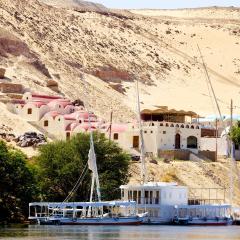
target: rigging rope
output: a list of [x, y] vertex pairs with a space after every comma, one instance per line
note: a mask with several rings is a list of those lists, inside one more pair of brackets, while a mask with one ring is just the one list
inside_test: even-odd
[[77, 190], [82, 182], [82, 181], [84, 178], [87, 172], [87, 168], [88, 164], [87, 162], [81, 174], [76, 183], [68, 195], [63, 202], [64, 203], [68, 201], [70, 198], [71, 200], [72, 195], [75, 193], [76, 193]]

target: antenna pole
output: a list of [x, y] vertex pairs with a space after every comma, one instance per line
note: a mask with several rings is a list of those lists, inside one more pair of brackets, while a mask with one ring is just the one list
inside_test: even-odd
[[111, 141], [112, 129], [113, 113], [113, 111], [111, 111], [110, 116], [110, 120], [109, 133], [109, 141]]
[[143, 184], [146, 182], [146, 168], [145, 157], [144, 146], [143, 131], [142, 127], [141, 110], [140, 104], [139, 89], [139, 83], [137, 79], [137, 103], [139, 123], [140, 142], [141, 146], [140, 145], [141, 156], [140, 154], [141, 164], [141, 180]]
[[[233, 141], [231, 139], [230, 141], [231, 147], [231, 151], [230, 168], [230, 185], [229, 183], [230, 191], [230, 204], [232, 207], [233, 201], [234, 184], [233, 171], [233, 163], [235, 159], [235, 146]], [[230, 131], [232, 130], [233, 124], [233, 101], [231, 98], [230, 111], [230, 117], [231, 115], [230, 122]]]
[[216, 126], [215, 131], [216, 131], [215, 135], [216, 139], [216, 144], [215, 157], [215, 161], [219, 160], [217, 159], [218, 155], [218, 120], [216, 117], [216, 124], [215, 122]]

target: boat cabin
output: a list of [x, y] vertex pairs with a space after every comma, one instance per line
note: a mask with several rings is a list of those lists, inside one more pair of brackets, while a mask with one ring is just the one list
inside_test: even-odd
[[148, 222], [155, 223], [153, 222], [160, 223], [158, 222], [166, 223], [171, 222], [174, 215], [174, 206], [179, 205], [188, 205], [188, 188], [184, 186], [178, 186], [177, 183], [155, 182], [150, 182], [144, 184], [124, 185], [120, 187], [121, 191], [122, 201], [136, 201], [137, 205], [137, 209], [138, 213], [148, 212], [148, 216], [146, 220]]

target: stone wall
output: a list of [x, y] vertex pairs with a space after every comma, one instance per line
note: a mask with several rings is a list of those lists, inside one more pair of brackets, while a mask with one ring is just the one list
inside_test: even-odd
[[0, 92], [5, 93], [22, 93], [23, 91], [23, 86], [20, 84], [6, 83], [0, 82]]
[[162, 158], [169, 160], [173, 160], [175, 159], [182, 160], [189, 160], [190, 152], [191, 151], [185, 150], [160, 150], [158, 151], [158, 155], [161, 159]]

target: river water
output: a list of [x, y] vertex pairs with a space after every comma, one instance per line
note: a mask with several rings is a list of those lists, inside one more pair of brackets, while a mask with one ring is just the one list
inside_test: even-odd
[[151, 240], [155, 239], [164, 240], [203, 240], [240, 240], [240, 226], [216, 227], [193, 227], [171, 226], [96, 226], [42, 226], [33, 225], [25, 227], [0, 228], [0, 239], [9, 239], [44, 240], [93, 240]]

